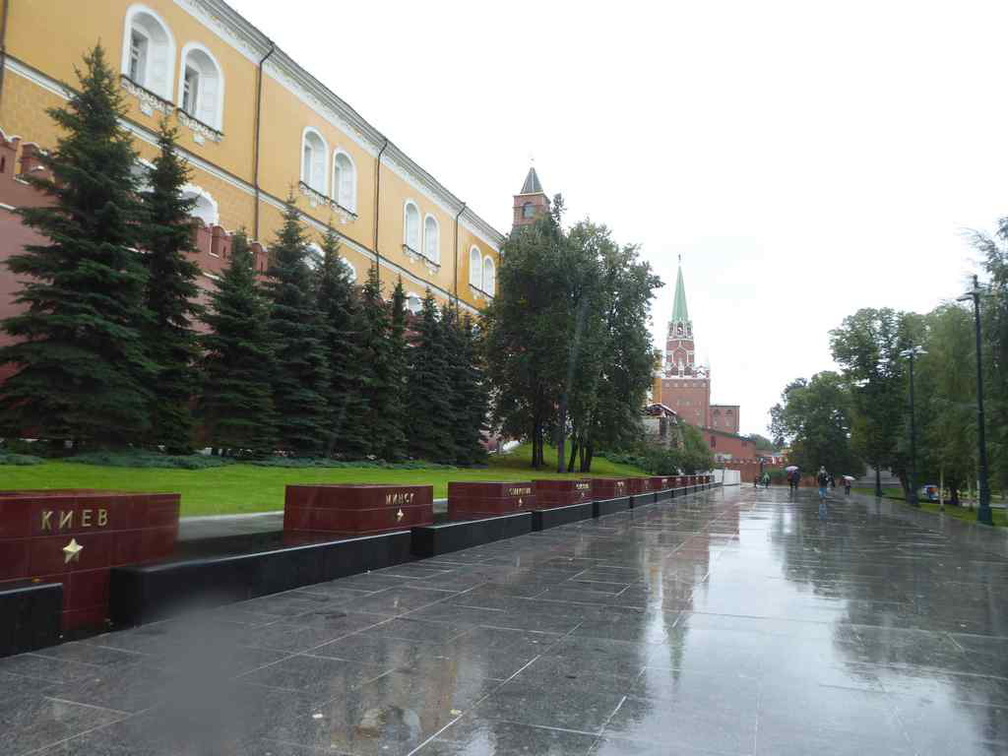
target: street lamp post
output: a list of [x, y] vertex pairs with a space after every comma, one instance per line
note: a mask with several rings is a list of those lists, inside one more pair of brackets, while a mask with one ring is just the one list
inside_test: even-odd
[[912, 506], [919, 507], [919, 502], [916, 481], [916, 443], [914, 389], [914, 358], [927, 353], [920, 345], [900, 352], [900, 356], [909, 359], [910, 371], [910, 402], [911, 444], [910, 484], [908, 494], [908, 503]]
[[985, 435], [985, 424], [983, 400], [983, 379], [981, 346], [980, 289], [977, 276], [973, 275], [973, 289], [960, 297], [957, 301], [965, 301], [972, 300], [974, 307], [977, 386], [977, 430], [978, 434], [979, 500], [977, 515], [977, 521], [984, 524], [993, 525], [993, 518], [990, 503], [990, 491], [988, 483], [987, 457]]

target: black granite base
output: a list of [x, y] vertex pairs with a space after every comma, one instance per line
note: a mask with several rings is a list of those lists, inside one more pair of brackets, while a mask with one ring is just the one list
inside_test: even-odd
[[137, 625], [161, 619], [186, 609], [222, 605], [411, 561], [411, 535], [408, 530], [393, 533], [324, 542], [247, 554], [204, 558], [180, 562], [112, 568], [110, 578], [110, 617], [115, 625]]
[[675, 494], [675, 489], [663, 489], [655, 492], [656, 501], [660, 501], [668, 499], [673, 498]]
[[532, 511], [532, 531], [539, 531], [593, 517], [593, 500], [581, 503], [560, 507]]
[[530, 511], [474, 520], [459, 521], [412, 528], [412, 551], [415, 556], [421, 558], [431, 557], [529, 533], [532, 529], [532, 515]]
[[592, 517], [598, 517], [608, 515], [627, 510], [634, 506], [641, 506], [636, 497], [621, 497], [607, 500], [596, 500], [592, 502], [593, 506]]
[[63, 588], [61, 583], [37, 583], [0, 590], [0, 657], [21, 653], [56, 644], [60, 639], [63, 598]]

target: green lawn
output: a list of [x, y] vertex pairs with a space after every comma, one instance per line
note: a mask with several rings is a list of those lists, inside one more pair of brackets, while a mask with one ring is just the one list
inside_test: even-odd
[[[492, 458], [486, 469], [434, 469], [405, 470], [366, 468], [277, 468], [238, 464], [198, 470], [108, 467], [56, 461], [30, 466], [0, 466], [0, 490], [48, 488], [92, 488], [113, 490], [182, 493], [182, 515], [222, 514], [278, 510], [283, 508], [285, 485], [295, 483], [360, 483], [433, 484], [435, 498], [445, 498], [448, 481], [517, 480], [564, 477], [555, 473], [555, 452], [545, 471], [534, 471], [529, 466], [530, 452], [528, 447], [521, 447], [510, 454]], [[646, 474], [633, 466], [619, 465], [597, 458], [593, 462], [593, 476], [629, 476]]]
[[[944, 511], [940, 510], [938, 502], [920, 501], [920, 510], [937, 514], [941, 514], [968, 522], [976, 522], [976, 510], [963, 506], [958, 507], [946, 504]], [[883, 497], [896, 500], [905, 503], [905, 495], [901, 488], [883, 488]], [[1008, 526], [1008, 515], [1004, 509], [994, 508], [992, 512], [995, 526]], [[873, 496], [874, 488], [859, 487], [851, 489], [856, 493]]]

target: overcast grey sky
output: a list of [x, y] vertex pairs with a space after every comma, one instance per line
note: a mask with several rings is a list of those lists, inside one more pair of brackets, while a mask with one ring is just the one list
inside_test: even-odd
[[987, 228], [1008, 211], [1004, 31], [1008, 26], [1008, 3], [997, 1], [750, 2], [410, 2], [331, 3], [320, 0], [231, 0], [233, 6], [500, 231], [510, 228], [512, 194], [519, 189], [532, 155], [547, 193], [563, 193], [570, 222], [586, 216], [609, 225], [620, 242], [636, 242], [666, 284], [654, 307], [655, 345], [661, 345], [674, 289], [677, 254], [682, 254], [687, 296], [700, 356], [712, 365], [712, 401], [741, 404], [742, 431], [767, 433], [768, 413], [786, 382], [831, 367], [827, 331], [860, 306], [886, 306], [923, 311], [960, 293], [976, 262], [962, 229]]

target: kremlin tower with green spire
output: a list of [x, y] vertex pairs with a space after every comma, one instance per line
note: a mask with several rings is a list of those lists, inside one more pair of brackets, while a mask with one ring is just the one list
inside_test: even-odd
[[689, 316], [680, 257], [680, 263], [677, 276], [673, 309], [667, 332], [664, 363], [654, 383], [652, 400], [674, 410], [681, 420], [699, 428], [711, 428], [738, 434], [738, 405], [710, 405], [711, 386], [708, 366], [696, 364], [693, 326]]

